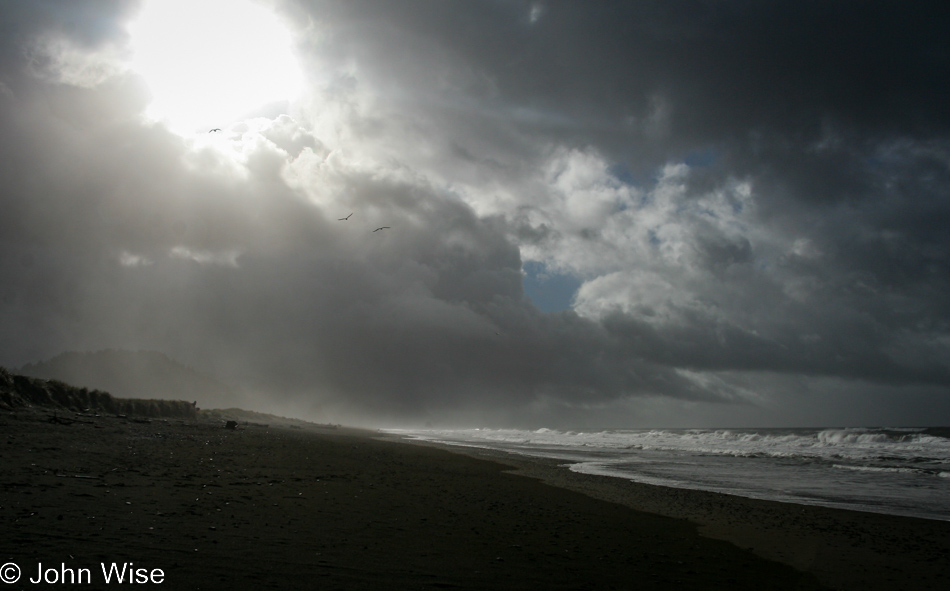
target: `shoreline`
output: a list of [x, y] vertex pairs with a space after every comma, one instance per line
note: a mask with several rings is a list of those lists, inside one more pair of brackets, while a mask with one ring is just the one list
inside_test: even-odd
[[537, 430], [479, 428], [451, 429], [385, 429], [386, 434], [445, 445], [462, 453], [468, 448], [499, 451], [503, 457], [549, 459], [578, 473], [606, 476], [672, 489], [687, 489], [783, 503], [949, 522], [950, 474], [938, 458], [946, 458], [950, 450], [950, 427], [887, 428], [817, 428], [711, 429], [637, 429], [561, 431], [542, 428]]
[[635, 482], [622, 477], [571, 472], [564, 460], [532, 457], [486, 448], [459, 446], [392, 435], [410, 445], [431, 446], [462, 455], [498, 462], [510, 467], [509, 473], [536, 479], [548, 484], [646, 513], [688, 521], [696, 525], [701, 536], [732, 543], [761, 557], [788, 565], [800, 571], [816, 575], [821, 583], [837, 589], [882, 590], [903, 588], [899, 573], [935, 582], [950, 576], [950, 568], [932, 569], [950, 554], [950, 521], [752, 498], [724, 493]]
[[[710, 493], [683, 492], [576, 473], [538, 462], [525, 462], [405, 441], [383, 433], [332, 426], [249, 423], [228, 431], [220, 420], [90, 417], [69, 425], [47, 421], [50, 411], [35, 408], [0, 412], [0, 449], [6, 469], [0, 475], [0, 561], [18, 563], [25, 573], [35, 573], [38, 563], [84, 568], [126, 560], [144, 568], [161, 568], [172, 587], [233, 590], [317, 586], [330, 589], [724, 589], [934, 589], [948, 573], [944, 560], [928, 561], [932, 554], [946, 551], [950, 528], [938, 528], [929, 534], [908, 517], [882, 521], [863, 515], [796, 514], [788, 509]], [[883, 528], [893, 545], [883, 565], [876, 545], [864, 550], [869, 532]], [[930, 536], [938, 538], [934, 548], [919, 548]], [[782, 557], [768, 548], [799, 549]], [[811, 565], [801, 559], [809, 548], [815, 553]], [[847, 538], [855, 548], [827, 547], [841, 544]]]

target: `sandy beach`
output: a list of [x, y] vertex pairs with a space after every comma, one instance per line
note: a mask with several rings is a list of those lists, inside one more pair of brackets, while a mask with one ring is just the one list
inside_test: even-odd
[[609, 1], [517, 0], [0, 0], [0, 590], [127, 585], [194, 589], [718, 590], [945, 591], [950, 583], [950, 2], [673, 0]]
[[465, 456], [431, 446], [404, 443], [374, 432], [293, 423], [279, 424], [243, 423], [228, 431], [221, 417], [200, 414], [194, 419], [136, 419], [132, 417], [70, 415], [74, 423], [50, 422], [51, 410], [33, 407], [1, 413], [3, 470], [0, 476], [1, 559], [21, 567], [20, 588], [37, 588], [27, 580], [87, 574], [92, 585], [103, 585], [102, 565], [129, 563], [149, 574], [160, 569], [164, 587], [198, 589], [317, 588], [326, 589], [934, 589], [946, 573], [949, 524], [779, 504], [633, 484], [620, 480], [579, 475], [537, 461], [521, 461], [515, 475], [511, 458]]

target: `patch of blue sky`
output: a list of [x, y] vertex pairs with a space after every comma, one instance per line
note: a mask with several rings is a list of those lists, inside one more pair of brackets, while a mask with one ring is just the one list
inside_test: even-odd
[[549, 271], [544, 263], [532, 261], [526, 261], [523, 266], [524, 271], [523, 280], [524, 293], [534, 304], [540, 310], [547, 313], [570, 309], [582, 281], [570, 274], [563, 274]]
[[718, 152], [710, 147], [690, 151], [683, 157], [683, 163], [692, 168], [704, 168], [712, 166], [718, 158]]
[[612, 176], [625, 185], [638, 186], [641, 184], [634, 174], [630, 167], [623, 163], [614, 163], [608, 167], [608, 171]]

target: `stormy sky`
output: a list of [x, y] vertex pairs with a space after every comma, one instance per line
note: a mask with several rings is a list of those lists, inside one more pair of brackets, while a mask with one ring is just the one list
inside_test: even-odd
[[257, 408], [331, 421], [381, 425], [438, 424], [544, 426], [889, 426], [950, 424], [950, 10], [944, 3], [669, 0], [599, 2], [274, 0], [159, 4], [116, 0], [37, 0], [0, 6], [0, 365], [15, 367], [67, 351], [154, 350], [245, 390]]

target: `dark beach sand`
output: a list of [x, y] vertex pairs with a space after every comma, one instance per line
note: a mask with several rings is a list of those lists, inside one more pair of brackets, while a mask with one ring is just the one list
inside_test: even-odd
[[48, 422], [49, 411], [34, 408], [0, 412], [0, 563], [16, 562], [25, 577], [7, 588], [40, 589], [52, 586], [24, 584], [42, 562], [45, 567], [90, 568], [93, 588], [115, 588], [103, 585], [99, 563], [125, 562], [165, 572], [161, 588], [182, 589], [693, 589], [697, 590], [936, 589], [947, 580], [950, 524], [746, 500], [727, 496], [638, 485], [619, 480], [577, 475], [541, 462], [519, 460], [520, 475], [511, 474], [513, 459], [462, 455], [431, 446], [402, 443], [372, 432], [293, 425], [242, 425], [232, 432], [212, 418], [136, 421], [106, 415], [67, 425]]

